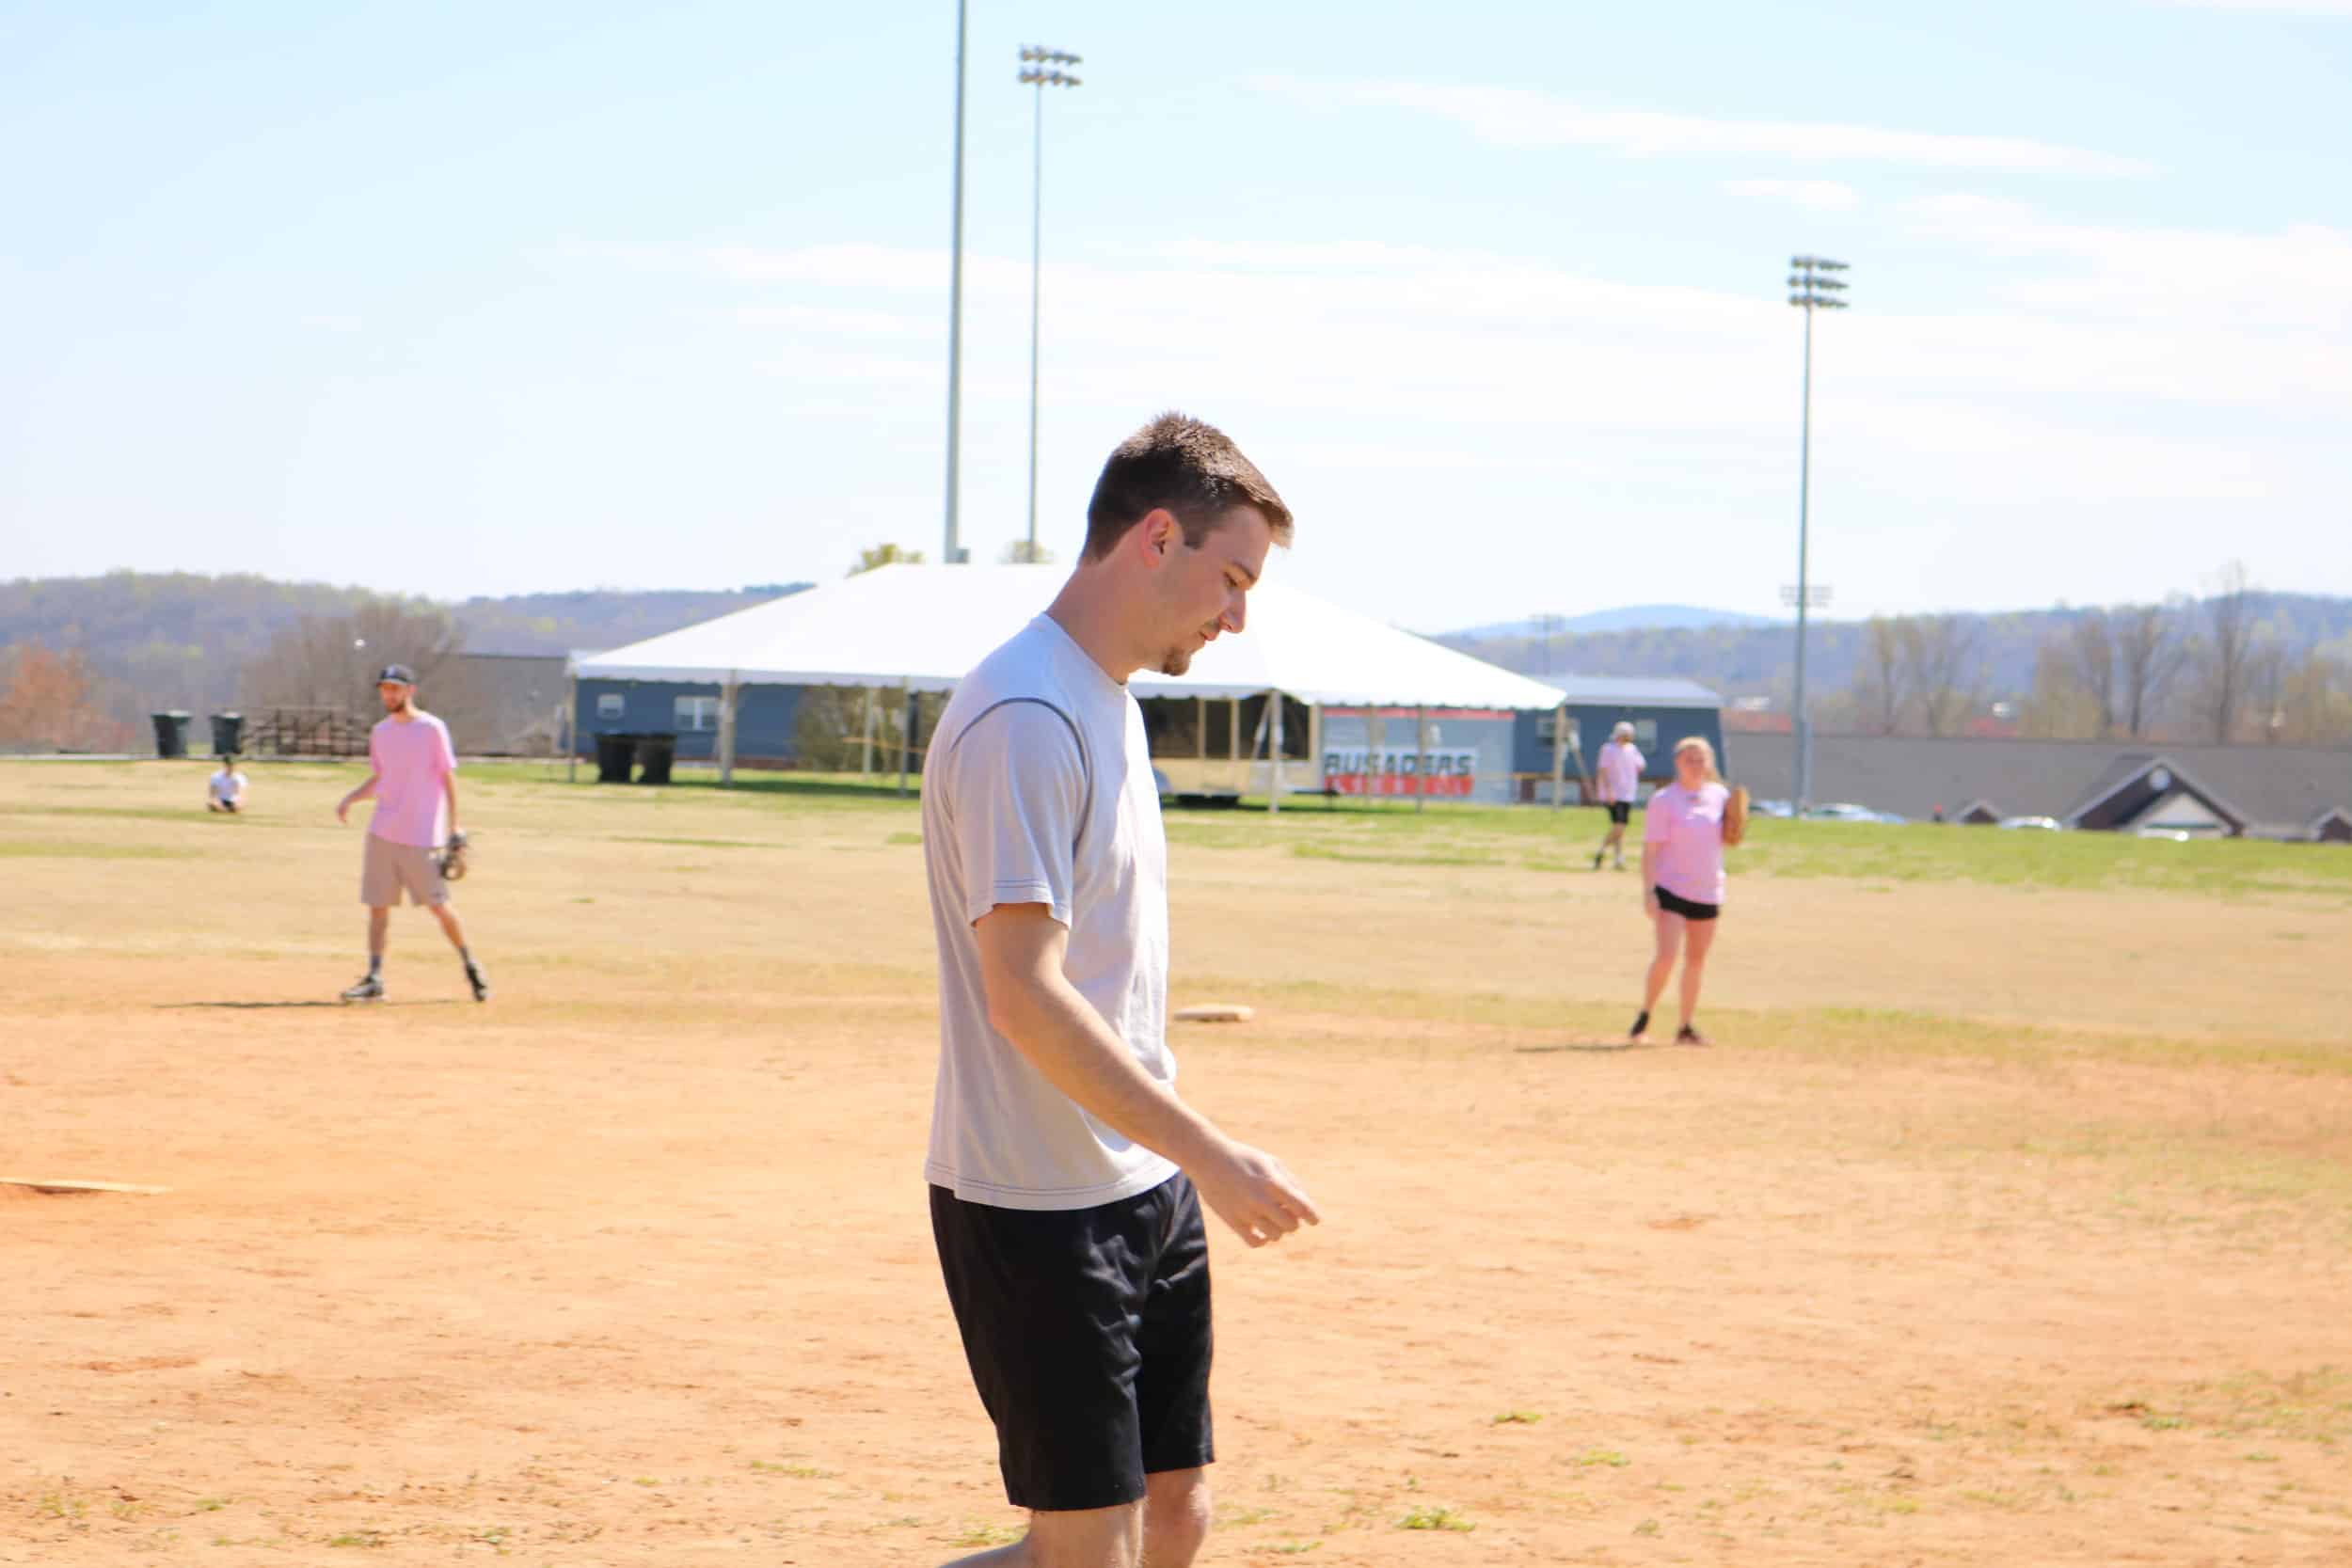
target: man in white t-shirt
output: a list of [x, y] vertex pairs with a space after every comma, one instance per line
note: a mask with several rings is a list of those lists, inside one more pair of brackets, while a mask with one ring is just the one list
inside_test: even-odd
[[1166, 1034], [1168, 939], [1165, 842], [1142, 714], [1125, 681], [1139, 669], [1180, 674], [1201, 645], [1245, 627], [1247, 599], [1275, 542], [1289, 544], [1293, 519], [1263, 476], [1214, 427], [1169, 413], [1120, 444], [1097, 481], [1081, 561], [1047, 610], [971, 671], [945, 709], [928, 751], [922, 800], [925, 852], [941, 967], [942, 1047], [928, 1160], [934, 1237], [970, 1370], [994, 1426], [1009, 1501], [1032, 1513], [1026, 1540], [961, 1563], [1136, 1565], [1185, 1568], [1209, 1528], [1211, 1302], [1202, 1203], [1254, 1247], [1320, 1220], [1311, 1200], [1276, 1158], [1233, 1141], [1178, 1098]]
[[1630, 811], [1637, 798], [1645, 758], [1634, 743], [1635, 730], [1630, 721], [1619, 721], [1598, 754], [1597, 765], [1598, 800], [1608, 809], [1610, 825], [1601, 846], [1594, 855], [1594, 870], [1599, 870], [1604, 857], [1614, 851], [1616, 870], [1627, 868], [1622, 847]]
[[208, 780], [207, 811], [235, 815], [241, 810], [248, 782], [246, 774], [238, 769], [234, 756], [224, 756], [217, 770]]

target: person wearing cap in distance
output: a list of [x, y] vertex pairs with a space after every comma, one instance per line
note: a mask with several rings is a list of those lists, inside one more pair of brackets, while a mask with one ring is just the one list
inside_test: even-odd
[[1629, 721], [1618, 721], [1597, 759], [1597, 795], [1609, 812], [1610, 825], [1601, 847], [1595, 851], [1593, 866], [1597, 872], [1605, 856], [1613, 851], [1615, 869], [1624, 870], [1623, 841], [1645, 760], [1634, 743], [1635, 728]]
[[248, 781], [246, 774], [238, 770], [234, 755], [223, 755], [217, 771], [209, 778], [207, 788], [207, 807], [210, 812], [234, 815], [240, 812]]
[[369, 910], [369, 969], [364, 978], [341, 993], [346, 1002], [378, 1002], [386, 996], [381, 973], [390, 910], [405, 890], [412, 903], [428, 908], [459, 955], [475, 1000], [487, 1002], [491, 989], [470, 952], [435, 852], [456, 829], [457, 802], [453, 749], [444, 722], [414, 705], [416, 679], [409, 668], [394, 663], [381, 671], [377, 689], [387, 716], [370, 733], [371, 777], [344, 797], [335, 809], [339, 820], [347, 822], [349, 808], [364, 799], [377, 802], [366, 839], [360, 897]]

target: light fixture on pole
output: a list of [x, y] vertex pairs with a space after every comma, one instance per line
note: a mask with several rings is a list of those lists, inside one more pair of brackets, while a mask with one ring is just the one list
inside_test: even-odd
[[958, 20], [952, 191], [951, 246], [951, 300], [949, 327], [944, 563], [955, 564], [968, 558], [959, 544], [958, 530], [962, 277], [965, 55], [967, 31], [965, 0], [958, 0]]
[[1805, 687], [1808, 610], [1815, 600], [1808, 575], [1810, 369], [1813, 313], [1817, 309], [1840, 309], [1848, 308], [1842, 295], [1848, 285], [1836, 276], [1849, 270], [1845, 262], [1804, 255], [1791, 258], [1789, 304], [1805, 311], [1800, 483], [1800, 546], [1798, 579], [1792, 595], [1797, 612], [1796, 661], [1792, 722], [1794, 750], [1794, 809], [1801, 815], [1811, 804], [1811, 733]]
[[1022, 47], [1020, 82], [1037, 87], [1033, 159], [1033, 246], [1031, 345], [1029, 388], [1029, 430], [1027, 532], [1022, 559], [1034, 562], [1040, 559], [1037, 536], [1038, 431], [1041, 245], [1042, 101], [1048, 86], [1074, 87], [1081, 85], [1081, 79], [1058, 68], [1082, 62], [1078, 55], [1035, 45]]

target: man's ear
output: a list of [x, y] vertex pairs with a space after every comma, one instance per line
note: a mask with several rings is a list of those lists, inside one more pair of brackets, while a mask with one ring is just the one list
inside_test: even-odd
[[1141, 546], [1148, 555], [1155, 560], [1165, 559], [1181, 539], [1181, 524], [1174, 515], [1166, 508], [1154, 508], [1141, 519], [1136, 530]]

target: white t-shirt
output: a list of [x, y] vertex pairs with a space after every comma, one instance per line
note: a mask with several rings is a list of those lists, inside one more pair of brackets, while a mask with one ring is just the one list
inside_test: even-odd
[[1611, 741], [1604, 744], [1599, 753], [1598, 769], [1601, 799], [1608, 802], [1633, 802], [1638, 794], [1641, 772], [1645, 760], [1638, 749], [1630, 742]]
[[240, 802], [247, 784], [246, 776], [241, 771], [232, 773], [224, 769], [212, 774], [209, 781], [210, 795], [214, 800], [230, 803]]
[[1166, 1042], [1168, 938], [1165, 838], [1141, 712], [1134, 698], [1047, 616], [1041, 615], [971, 671], [946, 707], [927, 752], [922, 802], [925, 854], [940, 960], [941, 1051], [926, 1177], [963, 1200], [1019, 1210], [1072, 1210], [1109, 1203], [1151, 1190], [1176, 1173], [1173, 1163], [1103, 1125], [1053, 1085], [989, 1021], [974, 924], [1001, 904], [1043, 903], [1069, 932], [1065, 974], [1154, 1079], [1172, 1084], [1177, 1067]]

